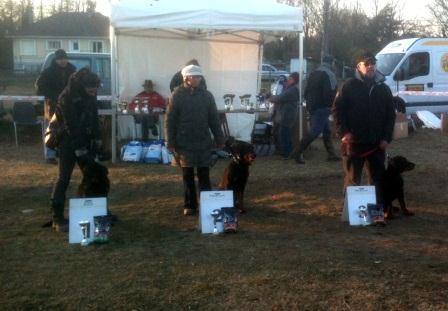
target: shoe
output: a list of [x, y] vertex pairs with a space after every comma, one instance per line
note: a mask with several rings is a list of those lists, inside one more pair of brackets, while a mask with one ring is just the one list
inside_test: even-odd
[[304, 159], [303, 154], [299, 153], [295, 158], [295, 162], [298, 164], [305, 164], [305, 160]]
[[62, 217], [54, 217], [52, 221], [52, 228], [57, 232], [68, 232], [69, 227], [68, 220]]
[[48, 158], [44, 161], [48, 164], [50, 164], [57, 165], [58, 163], [56, 159], [57, 158]]
[[193, 209], [185, 208], [183, 212], [185, 216], [194, 216], [196, 213], [196, 209]]

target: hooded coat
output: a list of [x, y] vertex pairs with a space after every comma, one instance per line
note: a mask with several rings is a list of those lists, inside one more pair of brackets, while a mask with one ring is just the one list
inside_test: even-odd
[[180, 156], [181, 167], [192, 167], [190, 166], [205, 167], [210, 165], [210, 153], [213, 146], [213, 141], [209, 131], [211, 131], [217, 144], [222, 144], [224, 139], [223, 133], [220, 126], [217, 108], [213, 95], [203, 87], [191, 88], [184, 84], [175, 89], [171, 96], [166, 113], [166, 133], [167, 145], [174, 148], [176, 153]]

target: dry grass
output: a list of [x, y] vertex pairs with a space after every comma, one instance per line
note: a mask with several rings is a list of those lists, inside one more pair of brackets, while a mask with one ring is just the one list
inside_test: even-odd
[[[113, 228], [110, 244], [84, 247], [68, 244], [66, 236], [40, 227], [49, 217], [48, 201], [57, 168], [43, 163], [38, 134], [22, 130], [19, 152], [14, 148], [12, 127], [3, 121], [0, 125], [0, 169], [2, 173], [0, 201], [0, 242], [1, 262], [0, 309], [6, 310], [272, 310], [448, 310], [447, 182], [448, 138], [435, 131], [420, 130], [409, 138], [394, 142], [389, 152], [405, 155], [417, 163], [416, 169], [405, 176], [409, 207], [417, 213], [413, 218], [398, 218], [384, 228], [368, 227], [363, 228], [351, 227], [340, 221], [343, 197], [341, 192], [342, 174], [339, 163], [327, 163], [320, 142], [315, 142], [307, 154], [308, 162], [303, 166], [274, 157], [259, 157], [252, 168], [246, 199], [251, 212], [240, 218], [241, 231], [237, 235], [203, 236], [197, 230], [197, 219], [182, 216], [181, 179], [177, 168], [159, 165], [109, 164], [112, 189], [109, 208], [121, 219]], [[212, 170], [212, 180], [217, 181], [226, 163], [223, 159]], [[80, 181], [79, 171], [75, 170], [68, 196], [74, 196], [75, 185]]]

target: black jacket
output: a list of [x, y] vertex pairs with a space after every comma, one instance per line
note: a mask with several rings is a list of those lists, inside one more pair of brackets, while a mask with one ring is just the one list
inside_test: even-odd
[[199, 151], [210, 150], [213, 146], [210, 131], [211, 131], [217, 144], [220, 144], [224, 142], [223, 134], [220, 125], [218, 112], [213, 95], [208, 91], [200, 87], [192, 89], [184, 85], [175, 89], [171, 96], [169, 103], [167, 107], [165, 128], [166, 132], [167, 145], [180, 150]]
[[40, 75], [36, 81], [37, 94], [42, 95], [50, 99], [55, 102], [57, 101], [59, 95], [66, 86], [68, 82], [69, 78], [76, 70], [75, 66], [70, 63], [68, 63], [66, 67], [63, 68], [57, 65], [54, 59], [50, 66], [43, 71]]
[[392, 140], [395, 120], [395, 113], [392, 94], [388, 86], [383, 83], [384, 77], [377, 73], [374, 84], [371, 86], [364, 82], [358, 72], [355, 77], [346, 81], [341, 90], [336, 97], [333, 107], [333, 117], [335, 121], [338, 134], [341, 137], [350, 132], [354, 137], [355, 143], [364, 144], [377, 144], [382, 140], [389, 142]]
[[97, 101], [96, 97], [88, 96], [79, 92], [68, 92], [63, 98], [61, 105], [61, 109], [63, 117], [67, 130], [66, 138], [71, 139], [71, 144], [74, 149], [75, 150], [83, 148], [90, 148], [92, 140], [96, 140], [100, 139], [99, 118], [98, 119]]
[[308, 111], [312, 113], [314, 111], [318, 109], [326, 108], [330, 108], [332, 106], [336, 93], [336, 88], [332, 89], [331, 85], [330, 80], [326, 72], [321, 70], [314, 70], [310, 75], [308, 79], [304, 94], [304, 98], [306, 99], [306, 107]]

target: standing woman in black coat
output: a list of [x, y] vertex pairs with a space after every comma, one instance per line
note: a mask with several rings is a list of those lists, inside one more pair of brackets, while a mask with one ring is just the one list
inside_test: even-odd
[[97, 103], [97, 90], [100, 84], [98, 76], [85, 67], [71, 76], [65, 90], [59, 107], [61, 112], [66, 129], [58, 147], [60, 160], [59, 161], [59, 174], [51, 198], [52, 217], [53, 228], [59, 232], [64, 232], [68, 231], [68, 222], [64, 215], [65, 196], [75, 164], [81, 167], [88, 161], [92, 161], [94, 156], [93, 151], [93, 147], [98, 145], [100, 136]]

